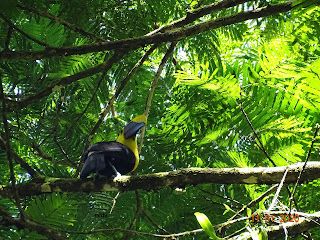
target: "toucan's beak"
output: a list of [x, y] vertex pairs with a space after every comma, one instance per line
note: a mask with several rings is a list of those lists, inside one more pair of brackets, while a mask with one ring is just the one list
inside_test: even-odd
[[143, 122], [131, 122], [133, 121], [130, 122], [125, 126], [124, 131], [124, 135], [126, 139], [134, 137], [143, 126], [145, 126], [145, 123]]

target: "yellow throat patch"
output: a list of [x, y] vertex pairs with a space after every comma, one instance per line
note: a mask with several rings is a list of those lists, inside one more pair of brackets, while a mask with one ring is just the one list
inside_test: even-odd
[[[139, 155], [137, 143], [137, 139], [136, 137], [127, 139], [124, 137], [124, 133], [122, 132], [121, 132], [116, 141], [128, 147], [134, 154], [136, 159], [134, 167], [132, 171], [134, 171], [137, 167], [139, 163]], [[147, 119], [145, 115], [139, 115], [137, 116], [130, 121], [135, 122], [142, 122], [146, 124], [147, 123]]]

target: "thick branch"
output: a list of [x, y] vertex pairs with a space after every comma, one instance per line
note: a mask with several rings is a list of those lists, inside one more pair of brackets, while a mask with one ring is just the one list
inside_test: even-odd
[[6, 60], [23, 59], [39, 59], [57, 56], [66, 56], [83, 54], [116, 49], [125, 49], [127, 48], [136, 49], [146, 45], [159, 43], [176, 41], [186, 37], [192, 36], [206, 31], [233, 24], [242, 22], [251, 19], [255, 19], [268, 16], [273, 15], [291, 10], [292, 6], [291, 2], [273, 5], [241, 13], [226, 17], [223, 17], [197, 24], [177, 30], [163, 33], [159, 33], [148, 36], [143, 36], [134, 38], [115, 41], [111, 41], [74, 47], [66, 47], [51, 49], [47, 49], [39, 51], [4, 51], [0, 53], [0, 59]]
[[249, 1], [251, 0], [226, 0], [218, 2], [217, 2], [195, 9], [190, 12], [188, 12], [186, 16], [173, 22], [168, 25], [163, 26], [153, 31], [146, 35], [151, 35], [155, 33], [162, 32], [175, 28], [181, 27], [191, 23], [196, 20], [215, 11], [216, 11], [229, 8]]
[[[138, 176], [122, 176], [118, 177], [113, 180], [103, 179], [96, 180], [88, 179], [84, 180], [76, 179], [63, 179], [53, 178], [45, 180], [38, 179], [35, 181], [23, 184], [17, 185], [17, 189], [21, 197], [54, 192], [95, 192], [118, 191], [131, 191], [139, 189], [144, 190], [155, 190], [165, 187], [169, 187], [173, 188], [182, 187], [189, 185], [194, 185], [210, 183], [221, 184], [274, 184], [280, 182], [283, 176], [283, 172], [288, 168], [288, 172], [284, 183], [295, 183], [295, 182], [304, 163], [298, 163], [285, 167], [268, 167], [246, 168], [187, 168], [176, 171], [155, 173]], [[305, 169], [305, 174], [301, 176], [301, 181], [311, 181], [320, 177], [320, 162], [309, 162]], [[7, 197], [12, 196], [11, 188], [4, 186], [0, 187], [0, 195]]]

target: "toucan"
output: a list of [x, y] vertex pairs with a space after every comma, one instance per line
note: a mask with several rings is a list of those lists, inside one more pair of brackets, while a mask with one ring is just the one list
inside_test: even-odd
[[95, 173], [99, 176], [110, 178], [126, 174], [135, 170], [139, 163], [139, 155], [136, 135], [143, 126], [145, 126], [147, 120], [145, 115], [139, 115], [131, 120], [124, 128], [122, 132], [117, 137], [116, 141], [104, 142], [99, 142], [94, 144], [87, 149], [83, 156], [84, 164], [80, 173], [80, 178], [83, 179], [90, 175], [91, 173]]

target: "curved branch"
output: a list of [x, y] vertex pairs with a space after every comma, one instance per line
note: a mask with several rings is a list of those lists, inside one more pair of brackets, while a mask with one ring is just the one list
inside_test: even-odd
[[[146, 117], [147, 120], [148, 118], [151, 107], [152, 101], [156, 87], [157, 87], [160, 77], [165, 65], [172, 54], [175, 48], [176, 44], [176, 42], [172, 42], [169, 47], [162, 59], [157, 71], [151, 84], [148, 96], [147, 97], [144, 113], [144, 114]], [[139, 153], [140, 153], [142, 148], [145, 134], [146, 128], [146, 126], [142, 128], [140, 140], [141, 138], [139, 149]]]
[[18, 101], [6, 98], [6, 102], [8, 102], [10, 108], [14, 108], [16, 110], [18, 106], [18, 108], [23, 108], [31, 104], [40, 100], [40, 99], [49, 95], [56, 89], [70, 84], [79, 80], [93, 75], [99, 73], [103, 71], [108, 71], [113, 65], [115, 63], [119, 61], [123, 55], [118, 52], [116, 52], [110, 59], [102, 63], [90, 68], [72, 75], [61, 78], [60, 80], [44, 89], [38, 93], [34, 95], [30, 96]]
[[[184, 187], [188, 185], [195, 185], [211, 183], [216, 184], [274, 184], [280, 182], [283, 176], [283, 172], [289, 169], [284, 183], [295, 183], [299, 174], [300, 169], [304, 163], [297, 163], [286, 167], [268, 167], [246, 168], [188, 168], [175, 171], [155, 173], [137, 176], [120, 176], [112, 180], [103, 178], [98, 180], [88, 179], [83, 180], [77, 179], [67, 179], [57, 178], [39, 179], [26, 183], [17, 185], [17, 191], [21, 197], [37, 195], [55, 192], [96, 192], [119, 191], [133, 191], [138, 189], [147, 190], [154, 190], [166, 187], [176, 188], [179, 187]], [[301, 181], [311, 181], [320, 177], [320, 162], [309, 162], [305, 169], [305, 174], [301, 176]], [[9, 197], [13, 194], [11, 188], [4, 186], [0, 186], [0, 196]]]
[[207, 31], [252, 19], [255, 19], [289, 11], [293, 8], [292, 3], [290, 2], [272, 5], [241, 13], [208, 21], [191, 26], [182, 28], [177, 30], [153, 34], [149, 36], [144, 36], [128, 39], [104, 42], [94, 44], [71, 47], [64, 47], [52, 49], [47, 49], [39, 51], [4, 51], [0, 53], [0, 59], [4, 60], [25, 59], [39, 59], [58, 56], [64, 56], [77, 55], [116, 49], [136, 49], [149, 44], [156, 44], [175, 41]]
[[147, 34], [147, 35], [151, 35], [159, 32], [163, 32], [171, 29], [181, 27], [190, 23], [198, 19], [215, 11], [216, 11], [229, 8], [249, 1], [251, 0], [223, 0], [225, 1], [215, 2], [213, 3], [193, 10], [189, 12], [188, 12], [186, 16], [173, 22], [168, 25], [163, 26]]
[[14, 24], [13, 22], [4, 15], [0, 13], [0, 17], [13, 29], [14, 29], [22, 35], [28, 39], [42, 46], [49, 48], [50, 46], [46, 43], [42, 41], [37, 39], [25, 32]]

